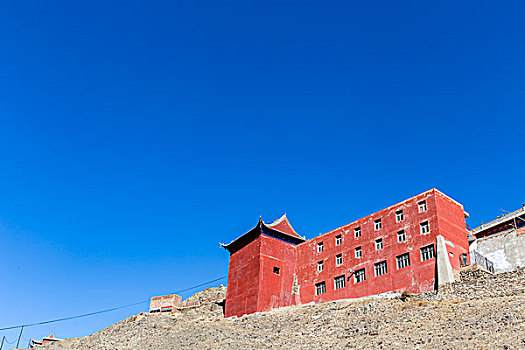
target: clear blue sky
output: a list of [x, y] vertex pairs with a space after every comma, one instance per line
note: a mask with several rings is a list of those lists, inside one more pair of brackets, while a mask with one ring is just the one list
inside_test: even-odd
[[[472, 218], [467, 221], [472, 227], [501, 213], [498, 209], [515, 210], [525, 201], [523, 186], [523, 137], [525, 129], [525, 4], [521, 1], [454, 1], [429, 4], [424, 2], [288, 1], [123, 1], [12, 1], [0, 3], [0, 327], [45, 320], [125, 304], [180, 289], [227, 274], [228, 253], [219, 247], [219, 242], [229, 242], [255, 225], [260, 214], [268, 222], [285, 212], [298, 232], [310, 238], [435, 186], [465, 205]], [[93, 333], [131, 314], [146, 310], [145, 305], [95, 317], [28, 329], [24, 337], [41, 337], [53, 332], [63, 338]], [[4, 332], [12, 340], [17, 332]]]

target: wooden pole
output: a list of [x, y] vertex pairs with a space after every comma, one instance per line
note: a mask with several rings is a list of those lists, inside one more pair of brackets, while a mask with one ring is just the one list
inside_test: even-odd
[[22, 326], [20, 332], [18, 339], [16, 348], [18, 349], [19, 347], [19, 345], [22, 334], [24, 327], [25, 326]]

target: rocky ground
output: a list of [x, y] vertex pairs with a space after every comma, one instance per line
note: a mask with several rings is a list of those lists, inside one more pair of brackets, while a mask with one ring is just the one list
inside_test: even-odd
[[428, 293], [416, 296], [405, 295], [391, 299], [375, 299], [355, 301], [347, 300], [277, 309], [269, 312], [225, 319], [222, 316], [222, 305], [218, 302], [207, 303], [197, 307], [185, 308], [180, 312], [171, 314], [151, 314], [143, 313], [133, 316], [89, 337], [68, 340], [42, 347], [47, 350], [68, 349], [227, 349], [399, 349], [525, 349], [525, 272], [521, 271], [493, 276], [481, 271], [462, 272], [463, 281], [452, 284], [439, 293]]
[[207, 288], [193, 295], [187, 299], [182, 303], [182, 306], [191, 305], [195, 303], [204, 301], [212, 299], [218, 299], [226, 297], [226, 287], [222, 285], [218, 287]]

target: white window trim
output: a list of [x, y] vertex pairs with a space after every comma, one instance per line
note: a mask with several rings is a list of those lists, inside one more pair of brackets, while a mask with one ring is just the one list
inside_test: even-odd
[[[396, 257], [396, 262], [397, 268], [398, 270], [410, 266], [410, 257], [409, 253], [405, 253]], [[407, 265], [401, 266], [400, 268], [400, 264], [401, 260], [403, 262], [407, 261]]]
[[396, 217], [396, 222], [400, 222], [404, 220], [404, 215], [403, 210], [399, 210], [395, 213]]
[[[342, 254], [338, 254], [337, 256], [336, 254], [336, 266], [339, 266], [343, 264], [343, 258]], [[337, 261], [340, 259], [340, 262]]]
[[[383, 239], [381, 238], [375, 240], [375, 246], [376, 250], [382, 250], [384, 248]], [[377, 247], [380, 246], [380, 248]]]
[[[338, 276], [334, 277], [334, 290], [337, 290], [342, 289], [346, 287], [345, 279], [345, 275], [341, 275], [343, 276]], [[338, 289], [337, 287], [337, 283], [338, 281], [342, 281], [342, 287], [341, 285]]]
[[[325, 281], [321, 281], [323, 282], [316, 283], [315, 286], [316, 291], [316, 295], [321, 295], [326, 293], [326, 285]], [[318, 293], [319, 289], [322, 291], [321, 293]], [[319, 287], [321, 288], [318, 289], [318, 287]]]
[[[354, 275], [354, 284], [362, 282], [366, 280], [366, 276], [365, 269], [359, 269], [361, 270], [357, 270]], [[358, 276], [362, 276], [363, 278], [363, 279], [358, 281]]]
[[[435, 258], [435, 249], [433, 244], [431, 245], [420, 248], [420, 257], [422, 262], [425, 261], [427, 261]], [[432, 256], [427, 258], [428, 259], [424, 259], [424, 254], [429, 256], [428, 252], [432, 252]]]
[[[426, 234], [430, 233], [430, 226], [428, 221], [425, 221], [420, 223], [420, 233], [422, 234]], [[423, 231], [426, 230], [425, 232]]]
[[[378, 277], [384, 275], [388, 273], [388, 270], [386, 261], [384, 261], [374, 264], [374, 271], [375, 277]], [[378, 269], [380, 273], [381, 272], [383, 271], [383, 266], [384, 268], [384, 273], [378, 274]]]

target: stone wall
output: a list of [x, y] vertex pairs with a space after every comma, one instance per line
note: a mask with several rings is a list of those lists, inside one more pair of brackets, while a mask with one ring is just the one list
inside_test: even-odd
[[521, 228], [517, 230], [512, 230], [487, 237], [479, 239], [470, 247], [477, 251], [488, 259], [494, 263], [495, 272], [497, 273], [514, 270], [521, 267], [525, 267], [525, 228]]
[[502, 273], [493, 275], [481, 269], [468, 269], [460, 272], [461, 280], [456, 282], [441, 286], [437, 292], [433, 292], [425, 293], [414, 296], [417, 299], [434, 301], [449, 300], [468, 300], [521, 295], [525, 294], [525, 270], [520, 269], [516, 271]]

